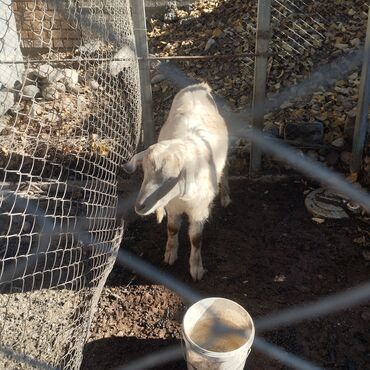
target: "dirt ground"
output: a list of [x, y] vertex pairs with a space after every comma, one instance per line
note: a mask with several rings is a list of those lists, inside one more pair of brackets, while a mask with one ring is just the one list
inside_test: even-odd
[[[173, 267], [164, 267], [162, 260], [166, 238], [166, 224], [157, 225], [153, 217], [138, 219], [130, 225], [124, 247], [129, 248], [153, 264], [163, 269], [205, 296], [220, 296], [232, 299], [244, 306], [254, 318], [305, 302], [314, 301], [329, 294], [349, 288], [368, 279], [370, 263], [365, 260], [362, 254], [368, 246], [369, 237], [365, 230], [367, 226], [360, 219], [328, 220], [318, 225], [304, 207], [304, 191], [310, 188], [304, 181], [295, 181], [272, 183], [258, 183], [243, 179], [234, 179], [231, 183], [232, 204], [225, 210], [216, 203], [212, 216], [204, 230], [203, 261], [208, 272], [200, 283], [192, 283], [188, 270], [189, 244], [184, 226], [180, 236], [179, 259]], [[110, 369], [127, 363], [175, 343], [179, 343], [181, 319], [185, 308], [180, 298], [162, 286], [154, 285], [138, 277], [116, 265], [106, 284], [92, 328], [90, 341], [86, 346], [82, 370]], [[310, 360], [328, 369], [370, 370], [370, 304], [263, 334], [265, 339], [297, 355]], [[249, 357], [247, 364], [249, 369], [287, 369], [254, 350]], [[187, 369], [183, 360], [156, 368], [166, 370]], [[356, 242], [360, 237], [363, 242], [361, 246]]]

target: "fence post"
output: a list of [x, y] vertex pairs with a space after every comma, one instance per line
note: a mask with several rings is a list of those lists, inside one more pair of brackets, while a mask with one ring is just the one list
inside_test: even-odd
[[[267, 57], [269, 42], [271, 38], [270, 17], [271, 19], [271, 0], [258, 0], [257, 22], [256, 35], [255, 58], [254, 78], [253, 99], [253, 129], [262, 129], [264, 120], [264, 103], [266, 92], [267, 68]], [[260, 170], [261, 164], [262, 150], [252, 142], [250, 157], [250, 174], [256, 173]]]
[[150, 72], [150, 61], [148, 60], [149, 54], [147, 40], [146, 18], [145, 11], [145, 0], [131, 0], [132, 17], [133, 21], [135, 39], [137, 52], [137, 56], [142, 59], [139, 59], [140, 81], [141, 89], [142, 111], [142, 139], [143, 147], [146, 148], [154, 143], [154, 139], [155, 133], [153, 119], [152, 98], [152, 94]]
[[360, 171], [363, 151], [368, 127], [368, 118], [370, 99], [370, 75], [369, 71], [370, 63], [370, 8], [369, 6], [366, 38], [364, 49], [364, 57], [362, 67], [361, 78], [359, 90], [359, 98], [357, 108], [356, 120], [353, 141], [351, 168], [351, 173], [357, 173]]

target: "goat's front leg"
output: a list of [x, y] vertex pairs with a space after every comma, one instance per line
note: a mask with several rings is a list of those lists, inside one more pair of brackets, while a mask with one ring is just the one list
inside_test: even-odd
[[190, 273], [194, 281], [201, 280], [203, 276], [206, 271], [203, 267], [201, 253], [202, 242], [203, 222], [190, 222], [189, 231], [189, 236], [191, 244], [191, 252], [189, 261], [190, 265]]
[[220, 198], [221, 206], [223, 207], [227, 207], [231, 202], [230, 195], [229, 197], [230, 192], [229, 185], [228, 166], [228, 164], [226, 164], [223, 171], [221, 178], [220, 185]]
[[164, 257], [164, 262], [170, 265], [174, 264], [178, 257], [178, 233], [181, 226], [181, 215], [168, 213], [167, 232], [168, 236], [167, 240], [166, 249]]

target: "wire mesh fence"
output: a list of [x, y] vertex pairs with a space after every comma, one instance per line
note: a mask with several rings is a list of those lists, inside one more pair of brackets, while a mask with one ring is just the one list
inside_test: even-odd
[[[128, 2], [88, 1], [58, 3], [33, 1], [1, 2], [1, 27], [6, 24], [0, 67], [8, 78], [2, 82], [1, 148], [0, 248], [1, 266], [0, 283], [1, 351], [0, 363], [6, 368], [78, 368], [82, 358], [82, 349], [101, 290], [116, 258], [119, 263], [151, 280], [168, 286], [190, 304], [201, 297], [189, 287], [125, 251], [118, 251], [124, 227], [115, 217], [127, 211], [127, 199], [119, 204], [117, 194], [117, 173], [119, 166], [135, 152], [140, 130], [140, 105], [137, 62], [134, 50], [133, 33]], [[250, 140], [266, 151], [362, 205], [365, 210], [370, 210], [370, 200], [366, 192], [351, 185], [340, 176], [283, 145], [245, 126], [250, 117], [249, 111], [238, 114], [228, 114], [232, 123]], [[273, 17], [288, 18], [286, 31], [277, 32], [274, 37], [281, 41], [275, 49], [280, 59], [306, 54], [305, 44], [311, 43], [320, 48], [320, 29], [328, 18], [321, 16], [316, 19], [302, 17], [309, 4], [303, 2], [275, 1], [272, 10]], [[257, 333], [360, 303], [370, 299], [368, 284], [338, 296], [326, 298], [323, 302], [291, 310], [256, 320]], [[357, 67], [361, 61], [362, 51], [334, 61], [335, 69], [327, 65], [306, 81], [279, 93], [266, 104], [270, 108], [277, 108], [288, 99], [310, 93], [330, 79], [339, 79], [339, 73]], [[318, 369], [318, 367], [268, 343], [257, 337], [254, 348], [296, 369]], [[153, 367], [182, 356], [182, 349], [175, 347], [142, 359], [124, 368], [133, 369]], [[161, 70], [173, 84], [184, 85], [192, 82], [171, 64], [165, 64]], [[32, 20], [28, 29], [18, 41], [17, 28], [22, 21], [18, 13], [22, 13], [23, 21]], [[32, 55], [27, 46], [46, 48], [43, 54]], [[66, 36], [58, 40], [58, 23]], [[221, 99], [217, 102], [224, 107], [227, 103]], [[60, 26], [66, 18], [68, 25]]]
[[[123, 232], [122, 224], [116, 221], [117, 193], [117, 171], [121, 163], [134, 153], [139, 139], [141, 114], [139, 81], [129, 3], [125, 1], [65, 1], [55, 4], [44, 1], [6, 1], [0, 1], [0, 24], [2, 46], [0, 52], [1, 99], [0, 136], [0, 259], [1, 263], [0, 304], [0, 342], [2, 346], [55, 367], [76, 369], [80, 366], [83, 347], [102, 286], [113, 265]], [[0, 361], [2, 369], [34, 368], [3, 352]], [[82, 219], [90, 236], [83, 241], [79, 241], [77, 224]], [[116, 43], [112, 44], [107, 36], [113, 31]], [[124, 52], [125, 58], [118, 61], [115, 55]], [[41, 208], [43, 212], [41, 219], [36, 216]], [[48, 222], [52, 224], [51, 230], [45, 226]]]

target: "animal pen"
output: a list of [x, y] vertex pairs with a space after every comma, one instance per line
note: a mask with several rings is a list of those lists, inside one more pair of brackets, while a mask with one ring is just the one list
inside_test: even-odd
[[[190, 303], [199, 297], [192, 289], [169, 275], [163, 275], [151, 266], [119, 248], [124, 237], [125, 223], [121, 216], [129, 201], [129, 196], [119, 201], [119, 187], [128, 183], [120, 180], [120, 167], [136, 152], [140, 142], [146, 147], [154, 141], [157, 121], [170, 102], [169, 98], [154, 107], [156, 121], [152, 116], [151, 87], [155, 101], [158, 94], [158, 81], [166, 80], [178, 89], [198, 77], [192, 69], [190, 76], [183, 73], [193, 63], [198, 70], [206, 71], [211, 61], [218, 61], [220, 66], [238, 61], [239, 82], [235, 83], [227, 76], [215, 90], [218, 106], [229, 123], [231, 150], [245, 164], [250, 152], [250, 170], [253, 175], [262, 169], [262, 151], [295, 167], [369, 210], [370, 200], [368, 194], [298, 152], [282, 144], [278, 136], [283, 136], [288, 144], [291, 137], [273, 121], [281, 120], [280, 113], [289, 109], [289, 121], [299, 120], [307, 102], [294, 103], [295, 98], [313, 94], [319, 107], [316, 116], [325, 121], [331, 95], [315, 94], [362, 66], [361, 80], [352, 85], [359, 90], [358, 105], [352, 109], [353, 153], [350, 164], [352, 177], [360, 173], [368, 123], [370, 36], [362, 34], [351, 44], [333, 37], [331, 46], [323, 39], [323, 30], [331, 24], [331, 14], [324, 14], [316, 1], [288, 0], [260, 0], [252, 3], [240, 22], [222, 30], [213, 23], [203, 36], [201, 51], [196, 55], [181, 55], [182, 49], [161, 41], [161, 30], [150, 30], [160, 38], [149, 59], [143, 0], [0, 0], [0, 177], [0, 367], [6, 369], [77, 369], [81, 366], [84, 348], [103, 287], [116, 260], [149, 279], [169, 287]], [[296, 369], [318, 369], [314, 365], [259, 338], [259, 332], [334, 311], [364, 302], [370, 298], [370, 288], [367, 284], [307, 306], [257, 319], [255, 349]], [[192, 8], [182, 12], [170, 1], [177, 22], [192, 22]], [[166, 361], [182, 355], [182, 350], [177, 347], [150, 361]], [[279, 83], [279, 75], [284, 74], [283, 64], [291, 75], [286, 85]], [[335, 47], [337, 59], [329, 60], [322, 49]], [[367, 3], [357, 3], [362, 20], [368, 12]], [[245, 92], [238, 98], [226, 99], [232, 88]], [[311, 52], [324, 62], [314, 65], [307, 59]], [[315, 135], [323, 128], [309, 117]], [[235, 49], [227, 49], [225, 39], [232, 40]], [[237, 51], [241, 42], [248, 44], [248, 50]], [[249, 21], [254, 11], [258, 17], [256, 23]], [[302, 61], [307, 78], [297, 66]], [[193, 41], [185, 40], [181, 47], [187, 48]], [[327, 108], [319, 109], [323, 99]], [[264, 129], [266, 136], [253, 128]], [[340, 15], [341, 27], [347, 26]], [[150, 81], [150, 68], [155, 77]]]

